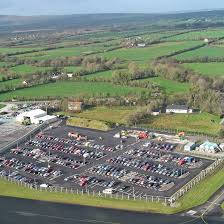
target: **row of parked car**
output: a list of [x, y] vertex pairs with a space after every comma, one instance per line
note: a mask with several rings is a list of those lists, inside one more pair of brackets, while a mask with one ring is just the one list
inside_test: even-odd
[[168, 179], [160, 178], [161, 177], [149, 176], [145, 176], [141, 175], [143, 176], [136, 176], [132, 178], [131, 178], [127, 181], [129, 182], [136, 185], [149, 189], [156, 190], [156, 191], [160, 191], [162, 187], [164, 187], [169, 185], [172, 186], [166, 189], [166, 190], [170, 189], [173, 185], [174, 187], [174, 182]]
[[[182, 155], [178, 155], [170, 152], [160, 152], [149, 149], [144, 149], [146, 148], [140, 149], [135, 149], [137, 148], [127, 151], [125, 154], [129, 156], [148, 159], [154, 161], [156, 161], [162, 163], [169, 163], [173, 165], [179, 166], [183, 166], [187, 168], [193, 164], [200, 162], [200, 160], [199, 158], [191, 157], [187, 157]], [[186, 162], [181, 162], [184, 161]]]
[[3, 167], [7, 167], [12, 168], [19, 171], [20, 170], [24, 172], [26, 172], [33, 175], [37, 175], [37, 176], [46, 178], [50, 180], [52, 180], [62, 175], [64, 173], [60, 170], [55, 170], [54, 168], [50, 167], [45, 167], [38, 164], [33, 163], [29, 162], [25, 162], [16, 158], [4, 158], [0, 159], [0, 166]]
[[45, 151], [39, 149], [35, 149], [24, 148], [20, 149], [12, 149], [11, 152], [13, 154], [21, 155], [25, 157], [29, 157], [30, 158], [35, 159], [41, 162], [48, 162], [59, 165], [67, 167], [73, 169], [77, 169], [81, 166], [88, 163], [86, 160], [84, 163], [83, 159], [81, 160], [68, 157], [59, 155], [57, 154], [53, 154], [52, 152], [49, 154]]
[[43, 183], [39, 180], [37, 180], [32, 178], [26, 177], [23, 175], [22, 175], [17, 171], [12, 172], [5, 170], [1, 170], [0, 172], [0, 176], [5, 177], [7, 177], [16, 181], [17, 181], [33, 185], [33, 186], [37, 185], [41, 185]]
[[79, 157], [83, 157], [91, 159], [99, 159], [106, 155], [104, 152], [91, 150], [86, 149], [82, 148], [79, 148], [75, 146], [64, 146], [66, 145], [50, 142], [44, 141], [36, 139], [35, 139], [27, 142], [25, 145], [31, 147], [36, 147], [47, 150], [68, 154]]
[[123, 177], [129, 173], [130, 172], [122, 168], [106, 164], [101, 164], [94, 167], [91, 167], [89, 170], [89, 172], [98, 174], [99, 175], [105, 176], [109, 176], [113, 178], [117, 178], [118, 179]]
[[167, 143], [163, 143], [152, 141], [150, 141], [145, 143], [144, 142], [143, 147], [146, 148], [153, 150], [166, 151], [172, 151], [174, 150], [176, 146], [175, 144]]
[[71, 139], [61, 138], [52, 136], [42, 135], [44, 134], [40, 134], [36, 136], [38, 137], [37, 138], [48, 141], [52, 141], [65, 144], [78, 146], [91, 148], [97, 150], [107, 151], [112, 152], [116, 151], [120, 149], [118, 145], [114, 147], [109, 147], [104, 145], [98, 144], [97, 144], [93, 141], [83, 141], [75, 139]]
[[124, 166], [133, 168], [138, 169], [149, 172], [172, 177], [178, 178], [184, 174], [188, 173], [187, 172], [187, 171], [181, 168], [172, 168], [165, 166], [161, 164], [155, 164], [152, 162], [147, 161], [133, 158], [122, 156], [117, 156], [119, 157], [114, 157], [107, 160], [108, 163], [110, 163]]

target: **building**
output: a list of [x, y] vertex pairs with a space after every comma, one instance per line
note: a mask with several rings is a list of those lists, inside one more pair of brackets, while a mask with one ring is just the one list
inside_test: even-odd
[[218, 145], [218, 144], [211, 142], [207, 141], [205, 142], [198, 147], [198, 150], [202, 152], [209, 153], [216, 153], [220, 151], [220, 149]]
[[25, 121], [29, 120], [31, 124], [39, 124], [47, 122], [53, 122], [57, 120], [57, 117], [52, 115], [46, 115], [48, 114], [44, 111], [40, 109], [36, 109], [34, 110], [33, 110], [21, 113], [22, 114], [17, 115], [16, 120], [17, 122], [22, 123]]
[[68, 73], [67, 76], [69, 78], [73, 78], [73, 74], [72, 73]]
[[140, 43], [136, 45], [138, 46], [136, 47], [142, 48], [146, 47], [146, 44], [144, 43]]
[[154, 110], [152, 110], [151, 115], [156, 116], [160, 115], [161, 111], [162, 110], [156, 109]]
[[187, 106], [185, 105], [177, 105], [171, 104], [173, 105], [168, 105], [166, 108], [166, 113], [171, 113], [184, 114], [193, 113], [193, 110]]
[[78, 111], [82, 111], [84, 108], [84, 103], [80, 101], [69, 101], [68, 104], [68, 110], [70, 111], [74, 111], [74, 112]]
[[194, 142], [191, 142], [187, 143], [184, 147], [184, 151], [185, 151], [189, 152], [194, 150], [196, 147], [196, 143]]

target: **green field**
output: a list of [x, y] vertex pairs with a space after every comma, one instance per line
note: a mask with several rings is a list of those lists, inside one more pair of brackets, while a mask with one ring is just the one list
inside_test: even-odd
[[147, 90], [143, 88], [126, 87], [122, 86], [116, 86], [112, 84], [106, 83], [98, 83], [78, 82], [64, 81], [60, 81], [62, 82], [51, 83], [23, 89], [14, 91], [9, 93], [0, 94], [0, 100], [4, 101], [5, 100], [9, 100], [18, 97], [30, 98], [53, 97], [64, 97], [75, 96], [73, 97], [81, 96], [85, 94], [92, 96], [94, 95], [101, 96], [122, 96], [130, 94], [131, 95]]
[[112, 107], [97, 107], [91, 108], [75, 115], [79, 117], [84, 118], [109, 122], [122, 124], [126, 124], [127, 119], [130, 114], [132, 114], [136, 107], [121, 107], [114, 106]]
[[[142, 126], [161, 129], [169, 129], [176, 130], [177, 132], [181, 131], [192, 132], [206, 133], [204, 134], [214, 135], [218, 134], [218, 133], [220, 129], [220, 119], [218, 116], [206, 113], [202, 113], [198, 114], [187, 114], [189, 115], [181, 114], [162, 114], [158, 116], [151, 116], [139, 125]], [[213, 119], [216, 122], [212, 122]]]
[[203, 75], [210, 76], [217, 76], [224, 77], [224, 63], [188, 63], [184, 64], [185, 67]]
[[216, 39], [224, 36], [224, 29], [219, 29], [215, 30], [216, 29], [212, 30], [205, 30], [197, 31], [186, 33], [176, 36], [168, 38], [167, 39], [167, 40], [174, 41], [191, 40], [201, 40], [203, 41], [205, 39]]
[[197, 41], [189, 41], [187, 42], [168, 42], [150, 46], [151, 47], [141, 48], [133, 48], [127, 49], [125, 48], [108, 52], [107, 52], [100, 54], [100, 55], [110, 59], [113, 58], [117, 57], [128, 61], [134, 61], [142, 63], [143, 62], [147, 62], [152, 60], [160, 56], [166, 55], [171, 53], [177, 51], [195, 46], [199, 44], [199, 42]]
[[[20, 79], [12, 79], [14, 80], [3, 81], [5, 82], [0, 82], [0, 89], [1, 89], [5, 87], [11, 87], [9, 88], [13, 87], [16, 87], [21, 84], [22, 84], [22, 80]], [[0, 96], [1, 98], [1, 93]]]
[[198, 57], [215, 57], [224, 57], [224, 52], [223, 48], [219, 47], [211, 46], [206, 46], [199, 49], [192, 51], [187, 52], [180, 54], [175, 57], [176, 58], [180, 60], [182, 59], [186, 59]]
[[110, 126], [106, 124], [106, 123], [102, 121], [89, 119], [76, 117], [72, 117], [68, 119], [66, 123], [67, 125], [72, 126], [87, 128], [99, 130], [104, 131], [109, 131], [111, 129]]
[[152, 77], [154, 78], [149, 78], [140, 80], [141, 82], [148, 81], [152, 83], [154, 83], [158, 85], [164, 90], [165, 90], [167, 94], [180, 93], [188, 92], [190, 89], [190, 84], [186, 83], [181, 83], [171, 80], [166, 79], [159, 77]]
[[18, 47], [9, 47], [5, 48], [0, 48], [0, 54], [14, 53], [19, 52], [21, 53], [22, 52], [30, 51], [34, 50], [38, 50], [42, 49], [38, 47], [32, 48], [26, 47], [22, 48]]
[[42, 51], [34, 53], [30, 53], [22, 55], [22, 57], [38, 60], [42, 60], [55, 58], [60, 57], [79, 56], [88, 54], [100, 51], [107, 49], [108, 48], [103, 47], [102, 45], [100, 46], [96, 44], [91, 45], [76, 47], [69, 47], [51, 50], [46, 51]]
[[95, 78], [103, 78], [108, 79], [108, 80], [112, 78], [112, 75], [113, 71], [109, 70], [110, 71], [99, 72], [85, 76], [85, 78], [89, 80], [93, 80]]
[[20, 74], [20, 75], [32, 73], [39, 71], [47, 71], [51, 69], [52, 68], [46, 67], [37, 67], [29, 65], [23, 64], [21, 65], [20, 65], [13, 67], [10, 68], [11, 71], [17, 73], [15, 74]]
[[4, 107], [6, 106], [4, 104], [0, 104], [0, 109]]

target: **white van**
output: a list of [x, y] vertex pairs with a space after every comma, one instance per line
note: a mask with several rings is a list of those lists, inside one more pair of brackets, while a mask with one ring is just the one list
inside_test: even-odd
[[115, 191], [111, 188], [106, 188], [108, 189], [104, 189], [103, 192], [105, 194], [113, 194], [114, 192]]

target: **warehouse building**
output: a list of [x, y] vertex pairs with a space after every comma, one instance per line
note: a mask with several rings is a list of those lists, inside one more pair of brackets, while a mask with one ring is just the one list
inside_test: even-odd
[[16, 121], [20, 123], [23, 123], [25, 121], [29, 121], [30, 124], [41, 124], [47, 122], [53, 122], [57, 120], [57, 117], [53, 115], [46, 115], [48, 114], [44, 111], [40, 109], [35, 109], [30, 111], [24, 112], [20, 114], [16, 117]]

